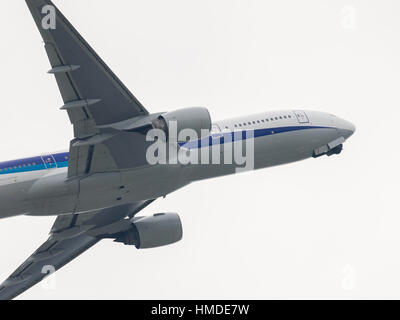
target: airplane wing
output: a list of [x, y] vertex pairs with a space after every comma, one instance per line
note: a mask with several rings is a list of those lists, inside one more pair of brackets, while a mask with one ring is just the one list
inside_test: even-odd
[[74, 214], [58, 216], [52, 228], [49, 239], [44, 243], [18, 268], [0, 286], [0, 300], [6, 300], [14, 298], [39, 282], [52, 273], [59, 269], [104, 238], [113, 238], [113, 235], [119, 232], [129, 224], [128, 216], [130, 219], [154, 200], [146, 200], [130, 205], [126, 205], [102, 210], [92, 213], [76, 215]]
[[49, 72], [55, 76], [64, 104], [61, 109], [66, 110], [73, 125], [75, 138], [71, 143], [68, 176], [72, 177], [95, 172], [102, 172], [134, 166], [137, 162], [124, 160], [126, 145], [116, 145], [120, 141], [128, 142], [135, 150], [138, 143], [134, 141], [134, 135], [117, 136], [111, 144], [103, 144], [114, 135], [99, 128], [146, 116], [148, 112], [102, 60], [77, 31], [50, 0], [25, 0], [43, 39], [45, 48], [51, 65]]

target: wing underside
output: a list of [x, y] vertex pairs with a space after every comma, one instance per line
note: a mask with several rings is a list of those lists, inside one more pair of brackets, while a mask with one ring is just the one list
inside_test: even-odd
[[52, 227], [49, 239], [45, 242], [19, 267], [0, 286], [0, 300], [7, 300], [12, 299], [44, 279], [45, 277], [59, 269], [74, 259], [104, 238], [110, 238], [110, 235], [117, 233], [130, 222], [127, 221], [154, 200], [148, 200], [129, 205], [100, 210], [92, 213], [77, 215], [69, 215], [59, 216]]
[[[148, 112], [96, 53], [53, 3], [49, 0], [25, 0], [43, 39], [46, 52], [52, 68], [48, 71], [55, 76], [63, 101], [61, 109], [66, 110], [73, 126], [75, 139], [70, 142], [70, 158], [68, 172], [69, 178], [96, 172], [110, 171], [128, 166], [133, 167], [139, 162], [122, 158], [130, 158], [126, 150], [139, 150], [138, 142], [133, 135], [118, 134], [100, 129], [114, 124], [147, 116]], [[129, 148], [125, 145], [121, 149], [116, 143], [122, 140], [127, 141]], [[114, 136], [114, 141], [107, 141]]]

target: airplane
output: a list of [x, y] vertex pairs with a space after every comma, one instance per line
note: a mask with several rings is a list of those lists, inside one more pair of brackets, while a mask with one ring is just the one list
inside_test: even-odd
[[[0, 285], [0, 300], [13, 299], [39, 282], [51, 273], [57, 270], [103, 239], [110, 239], [142, 250], [172, 244], [182, 239], [183, 229], [177, 213], [157, 213], [150, 216], [137, 216], [139, 212], [157, 199], [165, 196], [193, 182], [249, 170], [254, 170], [322, 156], [340, 154], [344, 143], [355, 131], [354, 124], [328, 113], [298, 109], [269, 112], [213, 122], [208, 109], [203, 107], [193, 107], [158, 113], [149, 113], [109, 68], [50, 0], [25, 0], [42, 37], [51, 68], [48, 72], [55, 77], [64, 104], [61, 109], [66, 111], [73, 126], [74, 136], [67, 151], [41, 154], [37, 156], [10, 161], [0, 162], [0, 219], [20, 215], [37, 216], [57, 216], [48, 239]], [[54, 26], [43, 24], [43, 19], [54, 9]]]

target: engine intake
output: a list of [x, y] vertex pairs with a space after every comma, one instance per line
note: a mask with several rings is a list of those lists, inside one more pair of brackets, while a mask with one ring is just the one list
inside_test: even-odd
[[[212, 124], [210, 115], [208, 109], [203, 107], [194, 107], [190, 108], [186, 108], [162, 114], [156, 119], [152, 121], [153, 128], [163, 130], [169, 140], [170, 136], [171, 122], [176, 122], [176, 127], [178, 136], [183, 129], [191, 129], [195, 131], [198, 138], [204, 137], [206, 135], [201, 131], [206, 130], [207, 134], [211, 129]], [[185, 142], [186, 140], [178, 141], [181, 140], [177, 137], [178, 142]]]
[[138, 217], [131, 220], [132, 224], [132, 228], [118, 235], [115, 241], [124, 243], [126, 245], [135, 245], [137, 249], [142, 249], [153, 248], [168, 245], [179, 241], [182, 239], [183, 233], [182, 225], [178, 214], [174, 213], [159, 213], [152, 216], [142, 217]]

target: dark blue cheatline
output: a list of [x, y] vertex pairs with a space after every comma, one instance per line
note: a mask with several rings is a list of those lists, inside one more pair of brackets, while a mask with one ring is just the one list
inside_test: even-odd
[[[236, 131], [215, 133], [208, 137], [199, 140], [180, 143], [180, 146], [186, 149], [193, 149], [212, 146], [213, 145], [224, 144], [226, 139], [228, 142], [245, 140], [249, 138], [254, 138], [267, 136], [282, 133], [302, 130], [315, 129], [332, 129], [331, 127], [317, 126], [289, 126], [285, 127], [267, 128], [251, 130]], [[250, 133], [254, 133], [253, 135]]]

